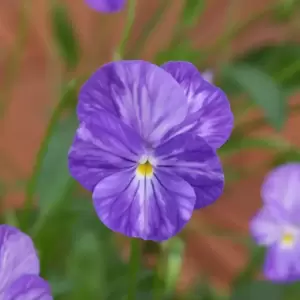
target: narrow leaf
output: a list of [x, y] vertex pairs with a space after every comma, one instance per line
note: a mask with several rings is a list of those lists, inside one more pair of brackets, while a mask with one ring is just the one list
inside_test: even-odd
[[283, 91], [279, 85], [267, 74], [249, 65], [243, 64], [236, 64], [225, 67], [223, 75], [234, 82], [241, 88], [243, 92], [246, 92], [252, 101], [262, 109], [266, 118], [271, 125], [277, 130], [281, 129], [287, 118], [287, 100]]
[[53, 34], [60, 54], [64, 60], [66, 67], [72, 69], [76, 67], [79, 61], [79, 44], [77, 40], [76, 35], [74, 31], [74, 26], [71, 21], [69, 17], [68, 12], [65, 6], [61, 3], [55, 1], [52, 7], [51, 14], [51, 19]]

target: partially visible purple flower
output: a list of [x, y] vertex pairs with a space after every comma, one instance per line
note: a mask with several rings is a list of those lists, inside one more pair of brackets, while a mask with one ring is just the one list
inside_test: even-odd
[[300, 280], [300, 200], [299, 196], [300, 182], [300, 164], [295, 163], [280, 166], [271, 172], [266, 178], [262, 188], [262, 197], [265, 205], [252, 220], [250, 224], [250, 230], [257, 244], [268, 247], [264, 269], [264, 273], [267, 279], [277, 282], [286, 282]]
[[0, 300], [14, 300], [18, 299], [27, 300], [31, 300], [35, 299], [40, 300], [52, 300], [50, 288], [48, 284], [43, 279], [39, 277], [39, 260], [33, 244], [31, 238], [14, 227], [6, 225], [0, 225]]
[[85, 0], [88, 5], [94, 10], [105, 13], [115, 13], [120, 11], [124, 8], [126, 1], [127, 0]]
[[104, 65], [85, 83], [80, 92], [77, 110], [80, 123], [72, 146], [69, 152], [69, 168], [72, 176], [93, 193], [94, 206], [99, 217], [104, 224], [111, 229], [131, 237], [137, 237], [148, 240], [163, 241], [177, 234], [191, 218], [194, 209], [206, 206], [214, 202], [222, 193], [224, 185], [224, 177], [221, 165], [214, 148], [207, 143], [221, 145], [227, 138], [232, 127], [232, 115], [226, 96], [217, 88], [205, 81], [192, 65], [185, 63], [171, 63], [161, 68], [150, 63], [142, 61], [119, 61]]

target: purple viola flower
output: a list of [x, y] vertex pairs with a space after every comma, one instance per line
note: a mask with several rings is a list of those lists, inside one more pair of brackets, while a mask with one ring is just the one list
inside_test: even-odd
[[298, 191], [300, 187], [300, 164], [294, 163], [280, 166], [274, 170], [267, 176], [262, 188], [262, 197], [265, 205], [252, 220], [250, 224], [250, 230], [257, 244], [268, 247], [264, 268], [264, 273], [267, 279], [277, 282], [286, 282], [300, 280], [300, 200]]
[[26, 300], [52, 300], [50, 288], [46, 281], [39, 277], [39, 260], [33, 244], [31, 238], [14, 227], [6, 225], [0, 225], [0, 300], [15, 300], [19, 299]]
[[124, 8], [126, 0], [85, 0], [88, 5], [89, 6], [94, 10], [101, 12], [108, 13], [113, 13], [121, 11]]
[[[99, 218], [109, 228], [128, 236], [157, 241], [163, 241], [177, 234], [191, 218], [194, 209], [203, 207], [212, 203], [222, 194], [224, 183], [223, 171], [214, 147], [225, 142], [232, 127], [232, 116], [226, 96], [221, 91], [204, 80], [194, 67], [187, 63], [171, 63], [161, 68], [145, 61], [119, 61], [106, 64], [101, 68], [85, 83], [80, 92], [77, 112], [80, 124], [69, 152], [69, 168], [72, 176], [93, 193], [93, 202]], [[225, 125], [224, 120], [230, 123]]]

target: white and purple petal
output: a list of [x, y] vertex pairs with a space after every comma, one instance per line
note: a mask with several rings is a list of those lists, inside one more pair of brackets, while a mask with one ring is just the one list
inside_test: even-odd
[[214, 80], [214, 72], [211, 70], [205, 70], [205, 71], [201, 73], [203, 74], [201, 74], [203, 78], [204, 79], [208, 82], [212, 84], [213, 84]]
[[275, 202], [279, 205], [290, 214], [290, 218], [299, 224], [300, 224], [300, 218], [299, 220], [300, 210], [300, 200], [299, 196], [300, 184], [300, 163], [287, 163], [289, 164], [282, 165], [278, 167], [273, 170], [267, 175], [262, 187], [261, 192], [262, 197], [265, 204], [269, 205], [273, 205]]
[[146, 141], [153, 147], [158, 144], [163, 137], [175, 126], [180, 123], [186, 118], [188, 107], [184, 91], [172, 76], [161, 68], [148, 62], [142, 61], [119, 61], [109, 63], [103, 66], [91, 76], [91, 77], [83, 86], [79, 95], [79, 100], [77, 111], [80, 122], [83, 122], [90, 118], [94, 112], [96, 116], [100, 110], [104, 110], [118, 117], [125, 123], [133, 128]]
[[224, 176], [221, 163], [214, 149], [202, 138], [185, 132], [184, 134], [178, 135], [161, 145], [155, 150], [154, 155], [157, 161], [157, 168], [164, 171], [168, 170], [172, 174], [182, 177], [186, 181], [194, 188], [196, 196], [195, 209], [202, 208], [211, 204], [221, 196], [224, 186]]
[[121, 11], [124, 8], [126, 0], [85, 0], [88, 6], [94, 10], [105, 13], [113, 13]]
[[50, 287], [47, 282], [37, 275], [32, 275], [28, 274], [20, 277], [15, 281], [11, 285], [11, 286], [4, 291], [4, 295], [3, 300], [52, 300], [51, 292]]
[[83, 185], [88, 191], [93, 191], [94, 187], [104, 178], [114, 173], [124, 169], [131, 168], [145, 151], [143, 147], [143, 141], [130, 127], [123, 123], [116, 117], [102, 110], [98, 112], [96, 116], [93, 116], [85, 122], [81, 123], [76, 133], [74, 141], [69, 151], [68, 160], [69, 158], [69, 168], [71, 175]]
[[154, 171], [154, 176], [151, 178], [138, 178], [134, 171], [122, 171], [114, 174], [102, 180], [96, 187], [93, 194], [94, 205], [97, 213], [101, 221], [112, 230], [134, 238], [140, 238], [145, 240], [162, 241], [166, 240], [177, 234], [191, 218], [195, 202], [195, 194], [192, 187], [185, 181], [174, 174], [171, 174], [160, 171]]
[[274, 244], [281, 238], [282, 232], [283, 227], [289, 223], [287, 217], [277, 204], [274, 205], [264, 206], [252, 219], [250, 222], [250, 232], [253, 238], [257, 244], [265, 246], [269, 246]]
[[[180, 126], [180, 132], [191, 130], [207, 141], [209, 145], [215, 148], [221, 147], [228, 139], [233, 128], [233, 115], [231, 111], [230, 104], [226, 96], [222, 90], [216, 87], [203, 78], [195, 66], [188, 62], [175, 61], [173, 62], [169, 62], [161, 66], [165, 70], [171, 74], [174, 77], [184, 90], [189, 107], [188, 115], [185, 121]], [[177, 127], [175, 132], [179, 130]]]
[[300, 242], [298, 241], [294, 248], [287, 249], [282, 247], [277, 243], [270, 247], [267, 251], [264, 267], [264, 274], [267, 279], [276, 282], [286, 283], [300, 280]]
[[0, 225], [0, 292], [2, 292], [9, 286], [18, 278], [24, 274], [30, 274], [39, 275], [39, 260], [31, 238], [27, 235], [16, 228], [12, 227], [8, 225]]

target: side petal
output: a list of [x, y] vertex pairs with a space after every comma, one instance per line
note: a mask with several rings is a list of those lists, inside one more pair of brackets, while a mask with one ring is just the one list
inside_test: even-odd
[[[300, 201], [298, 192], [300, 187], [300, 164], [296, 163], [289, 163], [276, 168], [267, 175], [264, 182], [262, 186], [261, 193], [264, 203], [269, 204], [277, 203], [284, 209], [291, 213], [295, 212], [299, 215], [300, 211]], [[298, 218], [299, 223], [299, 217]]]
[[8, 225], [0, 225], [0, 291], [2, 291], [7, 287], [14, 281], [19, 277], [24, 274], [39, 274], [39, 260], [32, 241], [30, 237], [16, 228], [12, 227]]
[[68, 160], [69, 158], [69, 168], [71, 175], [87, 189], [93, 191], [94, 188], [103, 178], [123, 169], [130, 168], [136, 163], [144, 151], [142, 139], [128, 126], [124, 124], [116, 117], [104, 111], [100, 111], [95, 115], [91, 116], [87, 121], [81, 123], [76, 133], [74, 141], [69, 151]]
[[8, 289], [4, 291], [4, 300], [52, 300], [51, 292], [50, 287], [47, 282], [40, 277], [36, 275], [25, 275], [16, 280], [12, 284]]
[[93, 74], [89, 80], [83, 86], [79, 95], [79, 102], [77, 110], [79, 119], [82, 122], [89, 118], [91, 113], [104, 110], [113, 114], [118, 117], [125, 123], [133, 128], [152, 146], [160, 141], [168, 131], [185, 119], [187, 112], [187, 105], [183, 90], [173, 77], [159, 67], [150, 63], [142, 61], [119, 61], [106, 64]]
[[286, 283], [300, 280], [300, 245], [298, 241], [297, 247], [289, 249], [281, 248], [279, 244], [274, 245], [268, 249], [265, 261], [264, 268], [264, 274], [267, 279], [275, 282]]
[[282, 211], [275, 206], [265, 206], [254, 216], [250, 222], [250, 232], [257, 244], [267, 246], [274, 244], [280, 237], [281, 233], [282, 227], [285, 221], [285, 217]]
[[221, 147], [228, 139], [233, 128], [233, 115], [231, 111], [230, 104], [224, 92], [207, 81], [203, 77], [194, 65], [190, 63], [177, 61], [179, 62], [169, 62], [161, 66], [174, 77], [184, 90], [189, 107], [188, 115], [187, 118], [181, 126], [181, 132], [183, 132], [191, 129], [208, 142], [208, 144], [215, 148]]
[[195, 209], [202, 208], [211, 204], [221, 196], [224, 186], [224, 176], [220, 160], [216, 154], [215, 150], [208, 145], [205, 140], [197, 136], [187, 133], [176, 136], [160, 146], [155, 150], [154, 155], [157, 161], [156, 163], [159, 170], [169, 171], [171, 173], [181, 177], [186, 181], [194, 188], [196, 195]]
[[105, 13], [113, 13], [121, 11], [124, 8], [126, 0], [85, 0], [88, 6], [94, 10]]
[[126, 171], [122, 171], [104, 179], [96, 186], [93, 195], [94, 205], [97, 213], [101, 221], [112, 230], [134, 238], [140, 238], [145, 240], [162, 241], [169, 239], [180, 231], [191, 217], [195, 202], [195, 195], [191, 186], [182, 179], [174, 175], [170, 175], [163, 172], [155, 172], [153, 178], [139, 178], [132, 172]]

